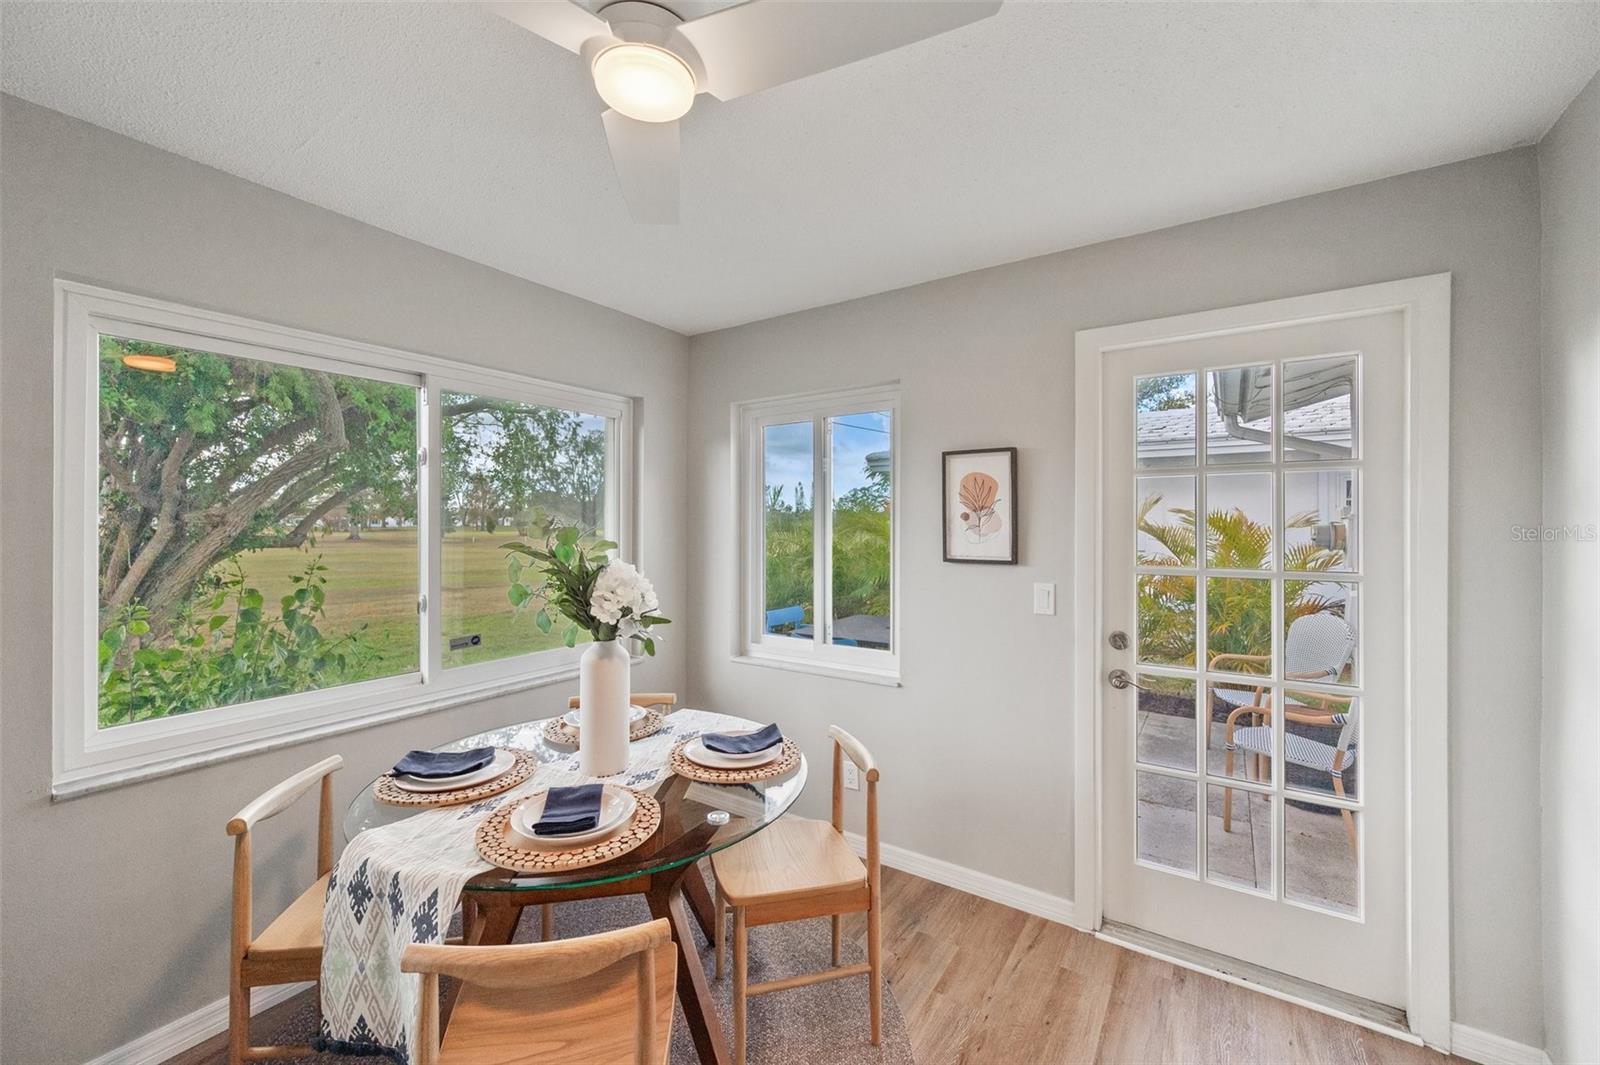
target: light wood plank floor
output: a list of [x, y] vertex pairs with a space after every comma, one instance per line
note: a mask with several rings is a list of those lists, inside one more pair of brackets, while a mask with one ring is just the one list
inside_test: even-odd
[[[1084, 933], [894, 870], [884, 869], [884, 939], [888, 982], [903, 1013], [919, 1065], [1049, 1065], [1086, 1062], [1138, 1065], [1166, 1062], [1283, 1065], [1438, 1065], [1455, 1059], [1101, 941]], [[170, 1060], [166, 1065], [222, 1065], [226, 1059], [223, 1035]], [[845, 932], [864, 947], [865, 920], [859, 915], [846, 919]]]

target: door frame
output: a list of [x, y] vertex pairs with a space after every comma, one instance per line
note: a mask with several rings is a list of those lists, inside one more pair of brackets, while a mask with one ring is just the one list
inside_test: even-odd
[[1105, 658], [1098, 634], [1102, 615], [1102, 367], [1108, 359], [1147, 346], [1399, 311], [1403, 317], [1405, 380], [1403, 561], [1405, 572], [1404, 664], [1406, 879], [1407, 1013], [1412, 1033], [1441, 1051], [1450, 1049], [1451, 962], [1449, 852], [1448, 631], [1416, 624], [1416, 603], [1427, 602], [1433, 616], [1448, 617], [1450, 325], [1451, 274], [1442, 273], [1270, 301], [1078, 331], [1075, 336], [1074, 603], [1073, 620], [1074, 924], [1096, 933], [1102, 924], [1102, 718]]

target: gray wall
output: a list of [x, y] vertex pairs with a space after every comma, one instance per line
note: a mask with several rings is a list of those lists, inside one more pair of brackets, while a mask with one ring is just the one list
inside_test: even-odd
[[[423, 716], [63, 803], [50, 803], [51, 723], [50, 655], [82, 652], [51, 646], [52, 278], [64, 276], [324, 332], [640, 397], [642, 560], [668, 608], [685, 604], [684, 436], [687, 341], [674, 333], [420, 245], [7, 96], [0, 103], [0, 240], [3, 244], [3, 397], [0, 589], [3, 607], [0, 889], [8, 902], [0, 919], [0, 951], [7, 959], [0, 1060], [19, 1063], [83, 1061], [216, 999], [225, 992], [230, 843], [222, 828], [230, 813], [271, 783], [333, 751], [347, 757], [336, 791], [340, 808], [399, 751], [553, 711], [575, 686], [560, 685]], [[312, 880], [312, 808], [265, 828], [258, 863], [260, 910], [273, 913]], [[683, 685], [684, 644], [669, 640], [660, 657], [637, 669], [637, 684], [672, 690]]]
[[[1535, 152], [1525, 149], [1000, 267], [699, 337], [692, 340], [689, 454], [692, 522], [703, 539], [689, 558], [691, 696], [702, 705], [757, 707], [803, 738], [813, 759], [824, 755], [824, 726], [835, 721], [858, 734], [882, 760], [885, 841], [1057, 895], [1071, 895], [1071, 580], [1073, 336], [1079, 329], [1444, 271], [1453, 271], [1451, 603], [1448, 618], [1421, 613], [1420, 623], [1448, 625], [1450, 637], [1455, 1017], [1471, 1026], [1541, 1045], [1538, 790], [1540, 551], [1511, 539], [1511, 525], [1535, 523], [1540, 512], [1539, 209]], [[735, 521], [729, 498], [729, 404], [736, 400], [899, 379], [905, 392], [901, 475], [903, 688], [895, 689], [733, 663]], [[996, 568], [944, 564], [940, 555], [939, 451], [990, 444], [1020, 447], [1022, 565]], [[1029, 592], [1032, 581], [1057, 581], [1061, 615], [1034, 617]], [[1033, 738], [1025, 745], [990, 751], [982, 737], [999, 728]], [[803, 798], [811, 814], [824, 814], [824, 788]]]
[[[1543, 803], [1542, 882], [1546, 1048], [1554, 1061], [1600, 1062], [1600, 829], [1600, 791], [1596, 787], [1595, 752], [1600, 749], [1600, 633], [1595, 614], [1600, 597], [1600, 543], [1563, 537], [1544, 544], [1544, 666], [1541, 795]], [[1600, 79], [1596, 77], [1539, 145], [1542, 226], [1543, 406], [1544, 455], [1543, 520], [1549, 530], [1600, 523], [1600, 427], [1594, 408], [1600, 389]]]

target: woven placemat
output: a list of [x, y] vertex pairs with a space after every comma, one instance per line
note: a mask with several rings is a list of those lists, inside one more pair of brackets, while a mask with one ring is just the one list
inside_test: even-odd
[[640, 846], [657, 830], [661, 821], [660, 806], [654, 798], [632, 789], [626, 789], [636, 798], [637, 808], [629, 826], [617, 834], [585, 846], [568, 849], [533, 850], [521, 848], [508, 837], [507, 829], [510, 816], [522, 803], [512, 803], [489, 815], [477, 829], [476, 848], [480, 857], [498, 867], [514, 871], [532, 873], [557, 872], [597, 865], [628, 853]]
[[[546, 722], [542, 733], [546, 741], [576, 747], [580, 745], [580, 733], [578, 729], [566, 723], [563, 717], [555, 717]], [[651, 735], [660, 730], [664, 723], [664, 715], [655, 710], [647, 710], [630, 729], [629, 741], [633, 742]]]
[[419, 808], [452, 806], [472, 802], [502, 793], [524, 782], [531, 776], [538, 764], [537, 760], [530, 752], [508, 748], [501, 748], [515, 754], [515, 760], [511, 768], [500, 776], [473, 786], [451, 791], [422, 793], [408, 791], [399, 787], [391, 773], [380, 776], [374, 785], [375, 796], [379, 801], [390, 805]]
[[695, 781], [719, 784], [751, 783], [774, 778], [784, 775], [798, 766], [801, 756], [800, 747], [791, 739], [785, 739], [780, 755], [773, 761], [747, 769], [718, 769], [701, 765], [688, 758], [683, 749], [693, 737], [674, 746], [669, 757], [669, 767], [674, 773]]

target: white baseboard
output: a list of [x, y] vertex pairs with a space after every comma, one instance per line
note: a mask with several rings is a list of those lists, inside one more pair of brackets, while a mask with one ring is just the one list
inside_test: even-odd
[[1484, 1065], [1551, 1065], [1551, 1060], [1544, 1050], [1514, 1041], [1505, 1037], [1453, 1022], [1451, 1026], [1452, 1055]]
[[[228, 1029], [228, 999], [223, 997], [91, 1060], [85, 1065], [156, 1065]], [[294, 984], [276, 985], [255, 989], [252, 998], [252, 1014], [258, 1014], [313, 986], [308, 981]]]
[[[880, 856], [883, 864], [963, 892], [987, 899], [1057, 923], [1075, 925], [1073, 900], [1009, 881], [890, 844], [880, 843]], [[846, 837], [858, 853], [865, 853], [865, 839], [857, 833], [845, 833]]]

